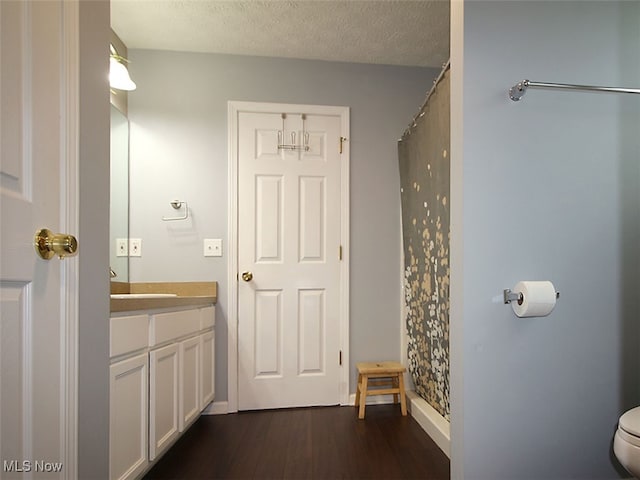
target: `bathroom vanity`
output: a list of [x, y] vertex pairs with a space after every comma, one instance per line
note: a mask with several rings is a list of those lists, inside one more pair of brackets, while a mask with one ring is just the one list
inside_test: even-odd
[[110, 319], [110, 478], [119, 480], [139, 478], [182, 434], [199, 416], [202, 411], [214, 398], [214, 366], [215, 288], [213, 295], [178, 296], [157, 298], [132, 295], [129, 299], [123, 295], [111, 300], [112, 311]]

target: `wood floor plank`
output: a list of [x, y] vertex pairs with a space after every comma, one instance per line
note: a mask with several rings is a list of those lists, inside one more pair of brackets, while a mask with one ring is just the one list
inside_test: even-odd
[[326, 407], [245, 412], [235, 414], [201, 417], [191, 428], [159, 461], [145, 476], [144, 480], [163, 479], [286, 479], [295, 480], [374, 479], [410, 479], [443, 480], [449, 478], [449, 459], [410, 416], [402, 417], [398, 405], [367, 406], [365, 420], [358, 420], [355, 407]]
[[300, 409], [295, 412], [298, 418], [292, 416], [291, 421], [289, 426], [291, 434], [285, 447], [286, 451], [285, 468], [283, 478], [292, 480], [301, 479], [312, 478], [313, 446], [313, 439], [311, 425], [311, 420], [312, 416], [309, 409]]
[[[267, 410], [263, 415], [259, 415], [255, 412], [249, 412], [245, 414], [236, 414], [242, 420], [251, 421], [251, 424], [244, 430], [240, 438], [239, 447], [230, 459], [229, 472], [225, 478], [234, 479], [248, 479], [257, 478], [256, 473], [258, 469], [258, 463], [261, 457], [263, 448], [271, 449], [265, 441], [273, 416], [273, 412]], [[215, 436], [217, 432], [213, 431], [209, 434]], [[215, 444], [219, 443], [217, 438]], [[211, 452], [214, 455], [215, 450]]]

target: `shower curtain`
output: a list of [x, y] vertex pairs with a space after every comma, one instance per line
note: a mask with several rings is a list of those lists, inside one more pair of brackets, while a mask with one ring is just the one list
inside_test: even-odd
[[417, 393], [445, 418], [449, 420], [450, 409], [449, 402], [449, 228], [450, 223], [449, 204], [450, 179], [449, 158], [450, 132], [450, 98], [449, 69], [447, 65], [431, 90], [423, 107], [398, 143], [398, 151], [401, 186], [402, 226], [404, 254], [404, 283], [406, 322], [408, 334], [408, 365]]

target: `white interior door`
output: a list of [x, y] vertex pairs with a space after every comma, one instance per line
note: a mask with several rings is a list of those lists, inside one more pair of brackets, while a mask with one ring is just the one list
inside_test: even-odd
[[[240, 410], [340, 404], [340, 333], [341, 253], [341, 140], [343, 120], [339, 114], [304, 113], [304, 107], [289, 106], [287, 113], [277, 109], [271, 112], [239, 112], [237, 125], [238, 177], [238, 405]], [[303, 147], [282, 147], [283, 144]]]
[[69, 108], [75, 92], [69, 87], [77, 84], [69, 77], [76, 68], [71, 31], [77, 32], [77, 5], [72, 2], [44, 2], [0, 1], [0, 198], [1, 222], [0, 245], [0, 459], [2, 463], [0, 478], [75, 478], [75, 467], [73, 438], [75, 434], [74, 413], [67, 388], [75, 381], [68, 369], [75, 346], [69, 339], [69, 305], [76, 297], [67, 287], [76, 260], [54, 258], [48, 261], [38, 257], [34, 248], [34, 233], [45, 226], [58, 233], [74, 222], [75, 217], [67, 202], [67, 189], [76, 187], [65, 182], [74, 175], [69, 169], [75, 132], [69, 126], [75, 118]]

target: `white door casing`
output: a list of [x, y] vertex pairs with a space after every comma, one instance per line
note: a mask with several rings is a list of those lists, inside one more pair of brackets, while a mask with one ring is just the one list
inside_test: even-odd
[[[231, 204], [230, 277], [229, 376], [229, 410], [336, 404], [348, 402], [348, 152], [341, 139], [348, 138], [348, 108], [230, 102], [230, 192]], [[278, 148], [278, 144], [304, 144], [308, 141], [308, 149]], [[249, 270], [253, 276], [250, 281], [244, 281], [236, 275]]]
[[3, 462], [0, 478], [32, 478], [45, 472], [48, 478], [75, 478], [77, 474], [77, 366], [77, 260], [73, 258], [44, 260], [36, 256], [33, 244], [35, 230], [46, 227], [54, 231], [74, 234], [77, 230], [78, 100], [78, 2], [4, 2], [0, 4], [0, 192], [1, 229], [0, 238], [0, 458]]

